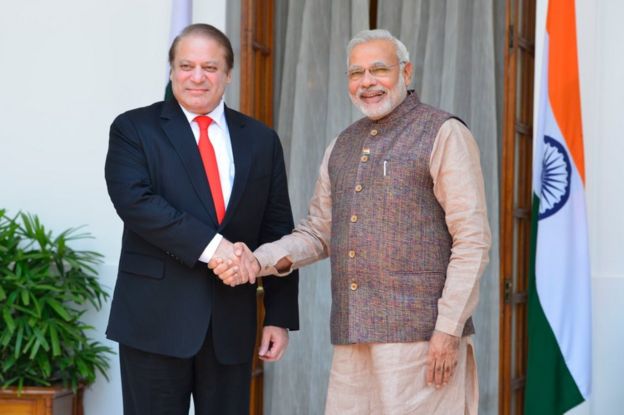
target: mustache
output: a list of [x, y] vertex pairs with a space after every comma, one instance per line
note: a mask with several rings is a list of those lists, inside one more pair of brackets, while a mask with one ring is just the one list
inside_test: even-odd
[[376, 92], [389, 93], [388, 89], [383, 87], [375, 86], [376, 87], [372, 87], [364, 88], [362, 87], [358, 88], [356, 95], [359, 96], [365, 93], [372, 93]]

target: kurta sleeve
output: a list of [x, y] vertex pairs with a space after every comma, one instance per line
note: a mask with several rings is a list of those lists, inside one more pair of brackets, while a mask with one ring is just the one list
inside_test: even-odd
[[[261, 268], [260, 276], [271, 275], [285, 276], [294, 270], [329, 256], [329, 251], [331, 232], [331, 208], [332, 204], [331, 195], [331, 187], [328, 170], [329, 159], [336, 140], [335, 138], [327, 148], [320, 166], [314, 192], [309, 204], [308, 215], [299, 222], [291, 234], [283, 237], [277, 241], [261, 245], [254, 253], [260, 264]], [[274, 265], [283, 258], [288, 258], [292, 265], [290, 269], [279, 274]]]
[[435, 329], [456, 336], [460, 336], [467, 320], [473, 313], [478, 301], [479, 293], [479, 280], [489, 259], [488, 254], [491, 242], [491, 236], [487, 216], [484, 185], [477, 144], [469, 130], [458, 120], [450, 119], [442, 125], [435, 139], [430, 161], [430, 171], [434, 184], [434, 193], [445, 212], [445, 220], [452, 239], [452, 249], [442, 296], [438, 301], [438, 314]]

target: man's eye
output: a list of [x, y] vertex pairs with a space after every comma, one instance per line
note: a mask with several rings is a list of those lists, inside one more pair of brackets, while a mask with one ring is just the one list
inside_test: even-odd
[[185, 71], [192, 70], [191, 65], [187, 64], [181, 64], [180, 67], [181, 70]]
[[389, 74], [390, 70], [390, 68], [385, 66], [381, 66], [377, 67], [373, 67], [369, 69], [369, 72], [374, 76], [385, 76]]
[[203, 68], [205, 69], [204, 70], [211, 73], [217, 72], [218, 68], [215, 66], [207, 66]]
[[361, 78], [364, 74], [364, 70], [360, 69], [356, 69], [348, 71], [348, 75], [349, 79], [356, 80]]

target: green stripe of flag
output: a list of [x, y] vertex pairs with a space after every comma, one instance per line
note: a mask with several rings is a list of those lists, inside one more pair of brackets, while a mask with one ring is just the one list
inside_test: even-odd
[[538, 297], [536, 287], [535, 261], [536, 255], [536, 241], [538, 229], [539, 199], [535, 194], [533, 199], [531, 239], [529, 271], [528, 316], [528, 357], [525, 396], [525, 407], [524, 414], [529, 415], [555, 415], [562, 414], [584, 401], [583, 397], [580, 392], [566, 364], [552, 329], [546, 318]]

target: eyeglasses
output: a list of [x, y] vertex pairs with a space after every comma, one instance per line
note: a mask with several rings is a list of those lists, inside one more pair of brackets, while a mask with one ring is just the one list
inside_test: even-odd
[[393, 67], [398, 66], [404, 64], [404, 62], [400, 62], [393, 65], [389, 65], [377, 64], [370, 67], [366, 69], [358, 67], [347, 70], [347, 76], [350, 81], [358, 81], [362, 79], [365, 75], [367, 70], [370, 74], [370, 75], [376, 78], [384, 78], [389, 76]]

